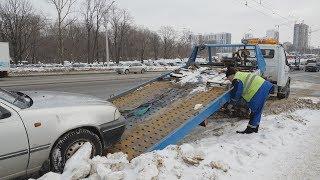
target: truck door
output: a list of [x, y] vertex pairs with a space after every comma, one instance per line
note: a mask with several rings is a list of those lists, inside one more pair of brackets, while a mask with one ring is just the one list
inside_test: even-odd
[[275, 50], [274, 48], [268, 47], [263, 47], [263, 49], [261, 49], [263, 55], [266, 62], [266, 71], [264, 75], [268, 79], [272, 81], [277, 81], [278, 77], [278, 70], [277, 72], [278, 67], [278, 63], [277, 58], [278, 58], [278, 54]]
[[0, 102], [0, 178], [8, 178], [19, 175], [24, 175], [26, 172], [29, 156], [29, 148], [27, 134], [21, 119], [17, 112], [4, 104]]

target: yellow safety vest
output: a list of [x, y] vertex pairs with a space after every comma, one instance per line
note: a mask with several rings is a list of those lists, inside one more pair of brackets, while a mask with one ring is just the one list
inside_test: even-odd
[[236, 79], [240, 80], [243, 84], [243, 88], [242, 97], [248, 102], [249, 102], [259, 89], [261, 87], [265, 80], [261, 77], [258, 75], [252, 73], [244, 72], [237, 72], [234, 77]]

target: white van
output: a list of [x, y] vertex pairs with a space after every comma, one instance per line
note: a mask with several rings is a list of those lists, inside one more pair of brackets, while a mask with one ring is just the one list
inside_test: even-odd
[[9, 48], [9, 43], [7, 42], [0, 42], [0, 78], [5, 77], [9, 76], [8, 75], [8, 73], [10, 69], [10, 61], [11, 57], [10, 59]]

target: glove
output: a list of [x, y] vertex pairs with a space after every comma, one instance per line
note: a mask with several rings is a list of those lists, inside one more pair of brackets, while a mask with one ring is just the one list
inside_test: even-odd
[[234, 111], [233, 110], [234, 105], [230, 103], [227, 105], [227, 109], [230, 111]]
[[231, 104], [232, 106], [236, 106], [237, 105], [237, 101], [233, 99], [230, 99], [232, 100], [228, 103]]

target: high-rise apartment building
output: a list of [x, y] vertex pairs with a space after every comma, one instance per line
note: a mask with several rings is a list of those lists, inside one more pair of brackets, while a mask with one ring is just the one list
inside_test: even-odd
[[296, 51], [303, 52], [308, 48], [308, 40], [309, 30], [309, 26], [303, 23], [299, 23], [294, 25], [294, 32], [293, 45]]

